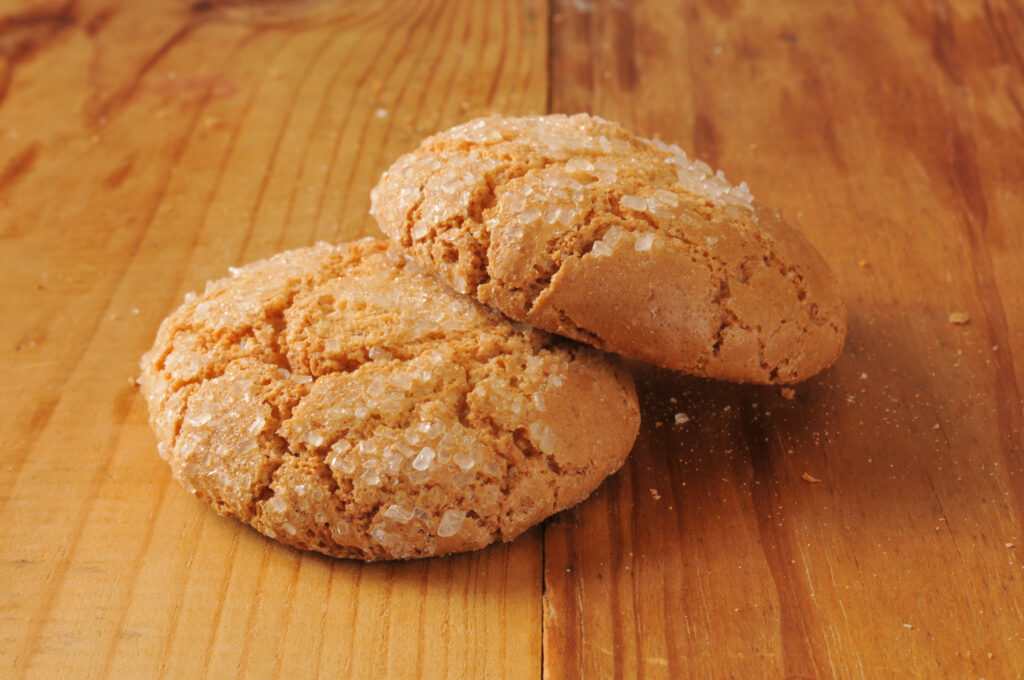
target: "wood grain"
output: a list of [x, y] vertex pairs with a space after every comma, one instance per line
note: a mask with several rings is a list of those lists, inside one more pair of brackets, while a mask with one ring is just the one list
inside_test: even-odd
[[232, 266], [286, 248], [377, 233], [368, 213], [368, 190], [391, 160], [432, 130], [490, 109], [542, 112], [546, 95], [546, 35], [534, 29], [546, 12], [541, 6], [433, 3], [271, 4], [165, 2], [19, 6], [0, 23], [7, 88], [0, 107], [4, 280], [11, 289], [3, 332], [4, 422], [15, 438], [3, 455], [0, 567], [7, 587], [0, 601], [0, 675], [7, 677], [497, 677], [541, 674], [541, 541], [536, 531], [511, 545], [447, 560], [365, 567], [280, 548], [183, 495], [155, 456], [141, 401], [129, 381], [161, 318], [189, 291]]
[[[518, 2], [418, 2], [15, 0], [0, 3], [0, 248], [4, 322], [0, 327], [0, 580], [0, 677], [280, 677], [1008, 678], [1024, 676], [1024, 530], [1024, 257], [1024, 8], [1015, 0], [847, 3], [561, 0]], [[850, 342], [836, 366], [793, 391], [721, 384], [636, 365], [645, 421], [632, 457], [591, 499], [511, 543], [467, 555], [403, 564], [357, 565], [292, 551], [213, 513], [179, 489], [158, 456], [133, 379], [159, 322], [185, 295], [233, 266], [288, 248], [379, 233], [367, 212], [369, 190], [389, 162], [431, 132], [484, 113], [538, 113], [591, 111], [689, 148], [801, 227], [836, 270], [850, 311]], [[970, 315], [966, 325], [949, 323], [952, 311]]]
[[[923, 7], [809, 6], [766, 12], [735, 3], [596, 3], [590, 11], [559, 2], [553, 17], [552, 108], [557, 111], [591, 110], [627, 122], [645, 133], [676, 139], [732, 177], [744, 177], [761, 200], [782, 210], [836, 266], [850, 310], [850, 343], [834, 369], [796, 388], [793, 401], [774, 390], [716, 385], [666, 374], [645, 374], [646, 426], [627, 470], [604, 487], [595, 499], [549, 525], [545, 543], [545, 656], [547, 677], [1015, 677], [1024, 673], [1021, 632], [1024, 585], [1018, 556], [1024, 495], [1019, 356], [1022, 345], [1021, 117], [1020, 8], [966, 3]], [[971, 315], [970, 325], [950, 325], [948, 314], [961, 309]], [[688, 414], [690, 422], [675, 428], [672, 410]], [[606, 529], [601, 540], [582, 527]]]

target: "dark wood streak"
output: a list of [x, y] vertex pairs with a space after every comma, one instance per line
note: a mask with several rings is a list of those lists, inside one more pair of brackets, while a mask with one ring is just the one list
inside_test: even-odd
[[135, 154], [130, 154], [121, 165], [117, 167], [106, 176], [103, 181], [103, 186], [106, 190], [111, 191], [118, 189], [129, 176], [133, 167], [135, 159]]
[[[4, 511], [12, 499], [10, 490], [14, 487], [21, 469], [40, 434], [45, 431], [59, 402], [58, 396], [54, 396], [36, 405], [28, 419], [25, 435], [14, 439], [6, 444], [7, 450], [11, 452], [9, 466], [0, 480], [0, 511]], [[56, 391], [51, 394], [60, 395], [60, 391]]]
[[986, 233], [988, 229], [988, 211], [977, 161], [977, 146], [974, 138], [957, 128], [953, 134], [953, 155], [947, 169], [961, 199], [961, 224], [967, 239], [975, 289], [985, 313], [982, 321], [989, 346], [998, 347], [993, 353], [992, 377], [995, 403], [1000, 406], [996, 410], [999, 444], [1007, 469], [1007, 480], [1016, 512], [1018, 525], [1024, 525], [1024, 462], [1021, 440], [1024, 435], [1024, 409], [1012, 349], [1012, 341], [1003, 297], [996, 280], [989, 240]]
[[[1016, 35], [1011, 31], [1011, 19], [1007, 16], [1008, 12], [994, 10], [990, 2], [986, 0], [984, 4], [985, 18], [990, 33], [994, 38], [1001, 52], [1014, 64], [1018, 71], [1024, 72], [1024, 56], [1020, 48], [1024, 43], [1024, 30], [1018, 30]], [[1024, 28], [1024, 10], [1011, 3], [1010, 8], [1016, 15], [1018, 29]]]
[[40, 146], [39, 142], [32, 142], [9, 160], [0, 172], [0, 197], [2, 197], [12, 189], [15, 184], [31, 172], [39, 155]]
[[599, 52], [595, 45], [595, 26], [591, 13], [567, 11], [565, 0], [551, 0], [549, 28], [548, 91], [548, 113], [572, 113], [593, 110], [597, 78], [594, 71], [600, 65]]
[[[949, 142], [948, 153], [937, 157], [933, 168], [953, 191], [955, 205], [967, 243], [976, 294], [985, 313], [982, 320], [988, 345], [999, 348], [993, 354], [993, 388], [1000, 449], [1007, 468], [1007, 480], [1018, 525], [1024, 525], [1024, 462], [1021, 440], [1024, 435], [1023, 404], [1012, 351], [1012, 342], [1006, 310], [996, 277], [991, 250], [999, 235], [990, 230], [989, 210], [978, 160], [978, 145], [973, 133], [976, 123], [962, 91], [963, 77], [961, 59], [963, 48], [957, 42], [946, 4], [941, 2], [934, 18], [931, 36], [932, 53], [943, 72], [956, 87], [947, 89], [945, 107], [935, 124], [944, 128]], [[1002, 53], [1019, 58], [1016, 48]], [[988, 10], [986, 18], [993, 16]]]
[[[582, 599], [582, 577], [575, 565], [580, 563], [575, 544], [566, 525], [573, 525], [574, 513], [568, 512], [549, 520], [545, 526], [543, 551], [545, 558], [543, 578], [543, 621], [544, 677], [584, 678], [584, 636], [583, 613], [579, 605]], [[558, 565], [552, 570], [549, 565]], [[557, 657], [553, 656], [549, 652], [557, 653]]]
[[501, 23], [502, 34], [499, 39], [500, 46], [498, 60], [493, 72], [489, 87], [484, 100], [487, 104], [493, 104], [496, 95], [499, 90], [499, 86], [503, 79], [506, 63], [506, 59], [507, 49], [510, 42], [509, 37], [509, 21], [504, 19]]
[[630, 3], [613, 3], [611, 5], [611, 17], [617, 81], [619, 89], [625, 94], [632, 93], [636, 88], [637, 81], [636, 48], [634, 37], [635, 25], [633, 13]]
[[5, 100], [17, 64], [28, 59], [47, 46], [65, 30], [75, 24], [74, 1], [71, 0], [57, 9], [43, 8], [33, 9], [23, 13], [8, 16], [0, 19], [0, 57], [5, 63], [0, 75], [0, 107]]
[[775, 585], [780, 607], [779, 617], [783, 668], [787, 679], [831, 677], [833, 670], [827, 662], [826, 643], [816, 622], [807, 620], [813, 615], [814, 607], [808, 583], [800, 568], [800, 561], [784, 523], [785, 494], [781, 490], [780, 479], [775, 467], [774, 458], [777, 454], [768, 442], [771, 433], [747, 399], [740, 399], [740, 418], [754, 482], [750, 487], [753, 514], [761, 540], [765, 561]]
[[693, 148], [695, 156], [705, 161], [713, 167], [717, 167], [718, 159], [717, 136], [714, 124], [704, 112], [698, 110], [694, 117]]

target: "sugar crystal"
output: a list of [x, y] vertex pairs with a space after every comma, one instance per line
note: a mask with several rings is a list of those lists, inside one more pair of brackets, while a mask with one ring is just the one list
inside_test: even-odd
[[652, 232], [638, 234], [635, 244], [635, 250], [641, 252], [650, 250], [655, 238], [655, 234]]
[[530, 207], [522, 212], [518, 216], [518, 221], [522, 224], [529, 224], [541, 218], [542, 214], [538, 208], [534, 207]]
[[646, 211], [647, 207], [647, 200], [642, 197], [631, 195], [624, 195], [620, 200], [620, 205], [628, 209], [641, 212]]
[[468, 449], [463, 449], [458, 451], [452, 456], [452, 460], [458, 467], [464, 471], [467, 471], [473, 468], [477, 463], [475, 452]]
[[200, 426], [205, 424], [212, 419], [212, 414], [208, 411], [203, 411], [196, 414], [190, 414], [184, 419], [187, 424], [194, 426]]
[[281, 497], [276, 495], [265, 502], [266, 509], [272, 512], [279, 514], [284, 513], [288, 508], [287, 502]]
[[383, 513], [385, 517], [401, 524], [407, 523], [411, 519], [413, 515], [411, 511], [397, 504], [391, 504]]
[[415, 470], [420, 471], [427, 470], [433, 462], [436, 456], [435, 451], [429, 447], [424, 447], [416, 457], [412, 460], [412, 466]]
[[451, 537], [458, 533], [466, 517], [465, 512], [449, 509], [442, 515], [437, 532], [438, 536], [443, 537]]

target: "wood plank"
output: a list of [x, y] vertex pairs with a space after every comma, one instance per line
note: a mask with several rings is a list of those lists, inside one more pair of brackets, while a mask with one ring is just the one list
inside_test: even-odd
[[367, 212], [369, 189], [385, 166], [429, 132], [491, 109], [517, 113], [542, 111], [546, 96], [546, 12], [542, 3], [323, 3], [311, 1], [285, 4], [80, 2], [67, 5], [21, 4], [0, 9], [0, 139], [0, 213], [6, 299], [0, 377], [5, 387], [3, 422], [13, 442], [0, 455], [0, 572], [7, 586], [0, 598], [0, 664], [4, 677], [231, 677], [316, 676], [518, 677], [541, 674], [541, 538], [535, 531], [513, 544], [451, 559], [367, 566], [297, 553], [209, 511], [178, 488], [157, 456], [141, 400], [130, 382], [160, 320], [189, 291], [232, 266], [287, 248], [378, 233]]
[[[851, 313], [849, 346], [833, 370], [797, 387], [791, 401], [776, 389], [726, 386], [648, 370], [641, 371], [645, 427], [628, 467], [591, 501], [551, 523], [545, 536], [545, 677], [1017, 677], [1024, 673], [1021, 628], [1024, 582], [1019, 555], [1024, 515], [1021, 382], [1024, 356], [1022, 186], [1024, 72], [1020, 52], [1024, 16], [1013, 2], [855, 5], [609, 2], [556, 2], [552, 25], [552, 109], [558, 111], [589, 110], [623, 122], [646, 134], [676, 140], [735, 179], [747, 179], [755, 195], [805, 231], [836, 269]], [[956, 310], [973, 319], [963, 327], [948, 322]], [[688, 414], [690, 421], [676, 427], [673, 412]]]
[[[1024, 11], [1012, 0], [829, 4], [564, 0], [493, 3], [170, 2], [21, 0], [0, 6], [0, 277], [7, 291], [0, 330], [1, 429], [0, 466], [0, 675], [15, 677], [532, 677], [1024, 677], [1022, 382], [1024, 378], [1024, 163]], [[591, 110], [686, 147], [738, 179], [804, 231], [836, 269], [850, 310], [850, 344], [835, 368], [793, 390], [730, 386], [637, 366], [646, 419], [631, 461], [589, 501], [510, 544], [455, 558], [368, 566], [297, 553], [215, 514], [179, 490], [158, 458], [132, 378], [161, 318], [189, 291], [237, 264], [311, 242], [376, 234], [366, 197], [381, 169], [427, 134], [483, 112], [536, 113]], [[965, 325], [949, 323], [951, 311], [970, 315]]]

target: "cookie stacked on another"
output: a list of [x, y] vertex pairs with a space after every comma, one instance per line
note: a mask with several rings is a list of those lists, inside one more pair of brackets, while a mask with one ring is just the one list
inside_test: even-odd
[[802, 234], [754, 201], [744, 182], [734, 187], [700, 160], [690, 160], [680, 148], [638, 137], [613, 122], [581, 114], [477, 119], [426, 139], [416, 151], [398, 158], [371, 193], [372, 209], [383, 231], [403, 244], [424, 267], [439, 274], [454, 289], [471, 295], [515, 319], [604, 349], [697, 375], [754, 383], [790, 383], [802, 380], [830, 365], [840, 355], [847, 319], [832, 272]]
[[828, 266], [800, 234], [700, 161], [691, 161], [679, 148], [636, 137], [614, 123], [586, 115], [478, 119], [436, 135], [394, 163], [371, 194], [372, 210], [391, 243], [372, 240], [286, 252], [237, 270], [187, 301], [161, 325], [154, 347], [143, 357], [141, 383], [161, 452], [184, 487], [217, 509], [284, 543], [333, 555], [367, 560], [420, 557], [474, 549], [499, 539], [508, 541], [544, 517], [580, 502], [623, 463], [639, 430], [639, 409], [632, 379], [604, 349], [703, 376], [747, 382], [790, 383], [806, 378], [835, 361], [845, 336], [845, 312]]

